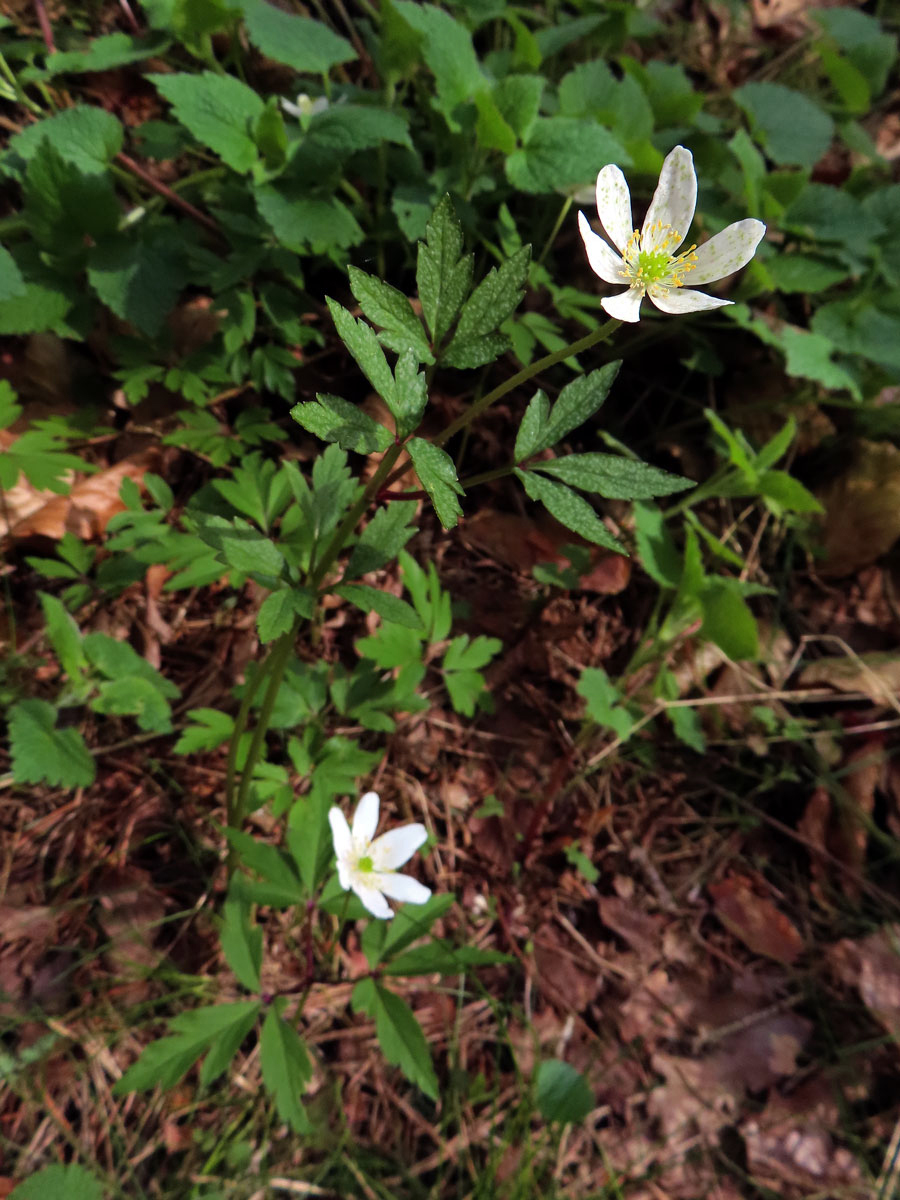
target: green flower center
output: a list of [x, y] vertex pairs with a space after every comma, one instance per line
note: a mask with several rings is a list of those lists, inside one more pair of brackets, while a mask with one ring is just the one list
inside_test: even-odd
[[369, 856], [362, 856], [357, 863], [357, 869], [362, 872], [368, 873], [374, 871], [374, 864], [372, 858]]
[[697, 258], [694, 245], [676, 256], [670, 252], [682, 242], [682, 235], [667, 224], [656, 222], [645, 234], [635, 228], [627, 243], [623, 255], [624, 263], [623, 278], [630, 286], [639, 288], [645, 291], [656, 286], [677, 287], [683, 286], [685, 275], [696, 266]]

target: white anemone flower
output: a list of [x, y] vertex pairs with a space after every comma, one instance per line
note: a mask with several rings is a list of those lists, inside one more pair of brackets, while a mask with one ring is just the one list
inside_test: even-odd
[[327, 97], [319, 97], [313, 100], [307, 93], [300, 93], [296, 99], [296, 104], [281, 98], [281, 107], [288, 114], [298, 119], [309, 117], [325, 110], [330, 106]]
[[389, 919], [394, 915], [385, 898], [417, 904], [424, 904], [431, 897], [431, 890], [410, 876], [397, 873], [395, 869], [404, 864], [427, 839], [427, 829], [420, 823], [406, 824], [374, 838], [379, 814], [379, 795], [368, 791], [360, 799], [354, 814], [351, 828], [339, 807], [332, 807], [328, 815], [331, 828], [340, 884], [345, 889], [354, 891], [367, 910], [378, 918]]
[[708, 283], [737, 271], [752, 258], [767, 226], [751, 217], [732, 224], [700, 246], [693, 245], [678, 254], [694, 216], [697, 193], [697, 179], [690, 151], [679, 145], [666, 156], [656, 189], [641, 229], [634, 229], [629, 189], [622, 171], [616, 165], [608, 165], [599, 172], [596, 183], [596, 198], [599, 220], [618, 254], [590, 226], [584, 214], [579, 212], [579, 228], [592, 270], [607, 283], [628, 285], [628, 291], [601, 300], [602, 306], [609, 315], [624, 322], [638, 322], [640, 305], [645, 294], [663, 313], [676, 314], [714, 309], [733, 303], [684, 286]]

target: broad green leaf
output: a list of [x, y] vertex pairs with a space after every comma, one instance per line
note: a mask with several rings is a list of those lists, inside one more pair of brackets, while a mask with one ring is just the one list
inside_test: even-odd
[[395, 558], [398, 552], [415, 533], [415, 528], [408, 523], [415, 519], [416, 501], [393, 501], [386, 506], [380, 508], [361, 534], [351, 554], [345, 574], [345, 579], [351, 580], [378, 569]]
[[782, 227], [818, 240], [840, 243], [867, 257], [871, 252], [871, 241], [884, 232], [885, 227], [876, 210], [870, 206], [866, 207], [853, 195], [842, 189], [815, 182], [806, 185], [782, 215]]
[[759, 492], [766, 500], [770, 500], [779, 512], [784, 511], [796, 513], [821, 513], [825, 510], [813, 494], [799, 482], [786, 472], [779, 470], [767, 470], [760, 475], [758, 481]]
[[18, 783], [43, 783], [70, 788], [89, 786], [95, 779], [95, 764], [78, 730], [73, 728], [56, 729], [57, 712], [50, 703], [38, 699], [25, 699], [15, 703], [8, 713], [8, 733], [12, 763], [13, 778]]
[[438, 1082], [435, 1075], [427, 1043], [421, 1027], [414, 1014], [406, 1002], [371, 978], [365, 978], [356, 985], [352, 994], [351, 1003], [355, 1011], [362, 1011], [375, 1021], [377, 1038], [388, 1062], [399, 1067], [410, 1081], [434, 1101], [438, 1099]]
[[83, 645], [86, 656], [93, 666], [108, 679], [115, 680], [128, 676], [143, 678], [163, 696], [174, 699], [180, 697], [180, 691], [176, 684], [164, 676], [150, 663], [135, 651], [129, 643], [99, 632], [94, 632], [84, 636]]
[[240, 173], [248, 173], [259, 160], [259, 152], [250, 131], [264, 111], [265, 103], [256, 91], [233, 76], [206, 71], [201, 73], [150, 74], [146, 77], [172, 105], [176, 117], [194, 136], [199, 142], [209, 148], [234, 170]]
[[231, 716], [214, 709], [206, 708], [188, 710], [187, 716], [193, 723], [185, 728], [174, 748], [175, 753], [186, 755], [214, 749], [222, 745], [230, 739], [234, 728], [234, 721]]
[[509, 155], [505, 161], [506, 173], [511, 185], [529, 193], [549, 193], [568, 190], [594, 180], [599, 169], [611, 162], [627, 166], [632, 162], [629, 154], [618, 140], [593, 120], [556, 116], [536, 118], [525, 146]]
[[458, 480], [453, 459], [441, 448], [422, 438], [414, 438], [406, 445], [420, 482], [432, 501], [439, 520], [445, 529], [454, 528], [463, 512], [456, 497], [465, 494]]
[[219, 1032], [213, 1041], [200, 1068], [199, 1077], [200, 1086], [204, 1088], [213, 1082], [228, 1068], [243, 1042], [256, 1024], [262, 1006], [257, 1002], [250, 1002], [243, 1014], [236, 1013], [233, 1022]]
[[140, 729], [149, 732], [168, 733], [172, 728], [170, 704], [155, 685], [142, 675], [132, 675], [104, 682], [99, 687], [98, 695], [90, 703], [95, 713], [134, 716]]
[[435, 923], [454, 905], [455, 897], [449, 893], [434, 894], [424, 905], [407, 905], [400, 908], [390, 922], [371, 922], [367, 928], [363, 940], [363, 948], [370, 966], [375, 967], [379, 962], [384, 963], [417, 941], [427, 936]]
[[28, 164], [23, 189], [23, 216], [35, 240], [42, 248], [66, 257], [81, 257], [87, 241], [99, 241], [114, 233], [122, 215], [110, 178], [106, 175], [86, 174], [77, 166], [63, 158], [51, 143], [45, 141]]
[[260, 1063], [264, 1082], [268, 1091], [273, 1095], [279, 1118], [290, 1125], [294, 1132], [302, 1134], [310, 1132], [311, 1127], [301, 1102], [301, 1097], [312, 1076], [312, 1066], [304, 1042], [297, 1033], [279, 1014], [273, 1005], [265, 1018], [260, 1039]]
[[635, 461], [622, 456], [599, 453], [572, 454], [565, 457], [533, 464], [533, 469], [542, 471], [584, 491], [598, 493], [608, 499], [649, 499], [682, 491], [695, 486], [694, 482], [639, 461]]
[[555, 1121], [565, 1124], [584, 1121], [596, 1106], [596, 1099], [584, 1076], [566, 1062], [551, 1058], [540, 1063], [536, 1075], [536, 1099], [539, 1110], [544, 1120], [550, 1122]]
[[197, 531], [203, 540], [218, 551], [223, 562], [229, 567], [243, 574], [263, 576], [267, 581], [280, 576], [286, 562], [283, 555], [273, 541], [248, 522], [240, 518], [230, 520], [209, 514], [199, 523]]
[[750, 117], [755, 136], [769, 157], [779, 165], [814, 166], [827, 150], [834, 132], [833, 122], [827, 113], [803, 93], [776, 83], [766, 82], [753, 82], [743, 85], [732, 93], [733, 98]]
[[440, 344], [451, 327], [470, 290], [472, 280], [473, 260], [472, 255], [462, 255], [463, 240], [461, 227], [449, 195], [445, 195], [434, 210], [426, 226], [426, 240], [419, 243], [417, 265], [417, 286], [423, 313], [435, 347]]
[[878, 96], [885, 87], [891, 67], [897, 59], [898, 44], [896, 35], [884, 33], [880, 21], [861, 10], [845, 8], [827, 9], [823, 8], [810, 14], [819, 25], [833, 38], [836, 45], [864, 78], [873, 95]]
[[113, 1086], [114, 1095], [123, 1095], [133, 1091], [146, 1091], [158, 1086], [165, 1090], [175, 1086], [190, 1068], [213, 1043], [237, 1029], [243, 1029], [246, 1036], [261, 1006], [255, 1001], [243, 1001], [234, 1003], [204, 1007], [181, 1014], [170, 1021], [170, 1027], [175, 1033], [149, 1044], [139, 1058]]
[[478, 145], [487, 151], [496, 150], [505, 155], [511, 153], [516, 147], [517, 141], [515, 132], [502, 115], [491, 91], [487, 85], [482, 85], [472, 96], [478, 114], [475, 125], [475, 135]]
[[539, 112], [541, 99], [545, 85], [545, 80], [537, 75], [514, 74], [508, 75], [496, 83], [493, 90], [493, 97], [499, 111], [505, 120], [520, 139], [527, 140]]
[[272, 591], [263, 602], [257, 615], [257, 626], [261, 642], [267, 643], [287, 632], [292, 628], [296, 617], [311, 619], [315, 608], [315, 596], [308, 589], [297, 586], [293, 586]]
[[351, 265], [348, 270], [351, 289], [365, 316], [376, 325], [382, 327], [378, 337], [382, 343], [399, 354], [409, 349], [415, 353], [419, 362], [430, 364], [434, 361], [423, 326], [407, 298], [398, 290]]
[[448, 13], [430, 4], [414, 3], [410, 0], [394, 0], [392, 7], [422, 38], [422, 56], [435, 78], [435, 103], [453, 131], [458, 131], [461, 127], [453, 114], [458, 106], [472, 100], [486, 85], [486, 78], [482, 71], [468, 30]]
[[776, 256], [766, 262], [765, 267], [778, 290], [787, 293], [815, 293], [823, 291], [846, 278], [849, 272], [846, 268], [832, 260], [796, 253], [792, 254], [784, 253]]
[[755, 660], [759, 655], [758, 632], [756, 622], [746, 602], [734, 586], [723, 580], [710, 582], [702, 591], [700, 596], [703, 618], [700, 634], [717, 645], [733, 661]]
[[522, 483], [531, 499], [542, 502], [554, 517], [564, 525], [589, 541], [621, 554], [627, 553], [624, 548], [608, 531], [594, 510], [588, 502], [564, 485], [532, 472], [516, 469], [515, 473]]
[[488, 665], [493, 658], [502, 648], [503, 643], [498, 639], [480, 635], [473, 640], [466, 635], [460, 635], [452, 640], [447, 649], [443, 658], [442, 667], [444, 671], [475, 670]]
[[44, 68], [39, 72], [39, 78], [46, 79], [59, 75], [106, 71], [163, 55], [170, 45], [169, 39], [158, 33], [139, 38], [120, 31], [95, 38], [85, 50], [65, 51], [46, 56]]
[[379, 147], [386, 141], [412, 148], [407, 118], [402, 111], [390, 111], [374, 105], [343, 104], [331, 105], [312, 117], [308, 129], [308, 136], [316, 145], [332, 154], [344, 156], [359, 150]]
[[513, 458], [515, 463], [520, 463], [547, 446], [545, 438], [550, 412], [549, 400], [544, 392], [539, 390], [532, 398], [523, 416], [516, 439]]
[[104, 1200], [104, 1188], [98, 1180], [84, 1168], [75, 1164], [67, 1166], [52, 1165], [37, 1172], [16, 1186], [11, 1195], [10, 1200], [91, 1200]]
[[63, 159], [85, 174], [106, 174], [112, 160], [122, 149], [124, 133], [121, 123], [109, 111], [94, 105], [75, 105], [27, 126], [10, 140], [9, 149], [27, 162], [34, 158], [43, 143], [51, 145]]
[[249, 39], [266, 56], [291, 67], [300, 73], [325, 74], [335, 65], [353, 60], [357, 57], [350, 43], [322, 22], [285, 11], [263, 0], [242, 0], [241, 4]]
[[621, 693], [610, 680], [605, 670], [601, 668], [585, 668], [582, 672], [576, 690], [586, 701], [586, 715], [598, 724], [615, 732], [617, 736], [624, 740], [629, 737], [635, 724], [634, 719], [623, 704]]
[[[237, 851], [241, 865], [259, 875], [264, 882], [269, 899], [259, 901], [282, 907], [305, 903], [306, 895], [301, 883], [288, 858], [283, 852], [270, 844], [261, 842], [240, 830], [229, 828], [224, 831], [229, 844]], [[253, 894], [259, 899], [262, 893], [256, 888]]]
[[900, 368], [900, 317], [857, 298], [832, 301], [818, 309], [811, 323], [812, 332], [829, 340], [833, 347], [846, 354], [858, 354], [887, 367], [895, 369]]
[[371, 636], [359, 639], [355, 644], [357, 653], [370, 659], [384, 669], [390, 669], [421, 661], [422, 655], [422, 635], [420, 631], [395, 623], [389, 623], [384, 625]]
[[373, 330], [365, 321], [354, 318], [345, 308], [329, 297], [325, 298], [339, 336], [375, 390], [394, 412], [396, 401], [396, 385], [382, 348]]
[[48, 593], [38, 593], [46, 622], [46, 633], [59, 661], [60, 665], [70, 681], [76, 688], [83, 684], [83, 676], [88, 667], [88, 661], [83, 648], [81, 635], [75, 622], [60, 600]]
[[183, 241], [164, 235], [142, 239], [124, 236], [108, 240], [90, 252], [88, 267], [88, 279], [98, 296], [116, 315], [151, 337], [158, 335], [181, 290], [190, 279], [190, 270], [184, 256]]
[[5, 248], [0, 247], [0, 303], [24, 295], [26, 288], [25, 281], [18, 266], [13, 258]]
[[422, 630], [422, 621], [412, 606], [394, 595], [366, 585], [346, 584], [334, 588], [335, 593], [366, 612], [374, 611], [385, 620], [404, 627], [415, 630]]
[[311, 247], [344, 248], [360, 243], [365, 235], [349, 210], [335, 197], [310, 196], [306, 188], [292, 181], [279, 181], [255, 189], [254, 198], [260, 214], [283, 246], [298, 253], [307, 253]]
[[262, 955], [262, 929], [250, 920], [249, 907], [239, 896], [230, 896], [224, 903], [222, 924], [220, 932], [220, 943], [227, 962], [240, 982], [248, 991], [259, 992]]

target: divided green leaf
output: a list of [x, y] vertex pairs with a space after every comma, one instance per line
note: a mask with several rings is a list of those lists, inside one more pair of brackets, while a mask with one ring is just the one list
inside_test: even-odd
[[432, 501], [439, 520], [445, 529], [454, 528], [463, 512], [456, 497], [465, 494], [458, 480], [453, 459], [441, 448], [422, 438], [414, 438], [406, 445], [420, 482]]
[[515, 474], [523, 484], [530, 499], [541, 501], [554, 517], [569, 529], [591, 542], [621, 554], [627, 554], [626, 550], [607, 530], [595, 511], [587, 501], [564, 485], [533, 472], [516, 469]]
[[8, 725], [13, 776], [17, 783], [45, 783], [68, 788], [85, 787], [93, 783], [96, 773], [95, 764], [77, 728], [57, 728], [57, 712], [50, 703], [38, 699], [24, 699], [14, 704], [9, 711]]

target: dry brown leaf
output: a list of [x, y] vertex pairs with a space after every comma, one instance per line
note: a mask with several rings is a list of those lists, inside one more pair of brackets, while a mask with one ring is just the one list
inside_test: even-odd
[[[566, 544], [586, 544], [576, 535], [548, 516], [536, 519], [486, 508], [474, 514], [460, 527], [460, 536], [464, 545], [487, 555], [495, 561], [522, 574], [529, 574], [537, 564], [550, 562], [560, 567], [568, 567], [569, 561], [561, 551]], [[579, 580], [580, 588], [600, 594], [614, 595], [624, 590], [630, 579], [630, 560], [621, 555], [613, 554], [592, 546], [590, 568]]]
[[828, 961], [842, 982], [858, 989], [861, 999], [873, 1014], [895, 1038], [900, 1036], [900, 925], [885, 926], [860, 940], [843, 939], [828, 949]]
[[21, 506], [9, 529], [0, 518], [0, 537], [7, 533], [19, 540], [31, 537], [43, 537], [59, 541], [67, 531], [82, 539], [91, 539], [103, 533], [111, 518], [126, 508], [118, 496], [122, 483], [127, 477], [140, 485], [146, 472], [158, 470], [160, 455], [158, 449], [152, 448], [139, 454], [129, 456], [114, 466], [76, 482], [67, 496], [60, 496], [47, 491], [39, 492], [21, 479], [13, 490], [22, 489], [19, 502]]
[[753, 952], [787, 965], [793, 963], [803, 949], [802, 937], [790, 920], [768, 899], [757, 895], [750, 880], [742, 876], [733, 875], [718, 883], [709, 884], [708, 890], [713, 899], [716, 914], [725, 926]]
[[817, 496], [826, 510], [823, 525], [824, 560], [818, 565], [820, 574], [827, 577], [844, 577], [875, 561], [889, 550], [900, 534], [900, 449], [888, 442], [862, 442], [857, 443], [851, 463], [845, 472]]
[[860, 693], [868, 696], [877, 704], [893, 704], [900, 693], [900, 651], [892, 651], [826, 657], [808, 665], [800, 674], [798, 682], [800, 687], [829, 686], [838, 691]]

